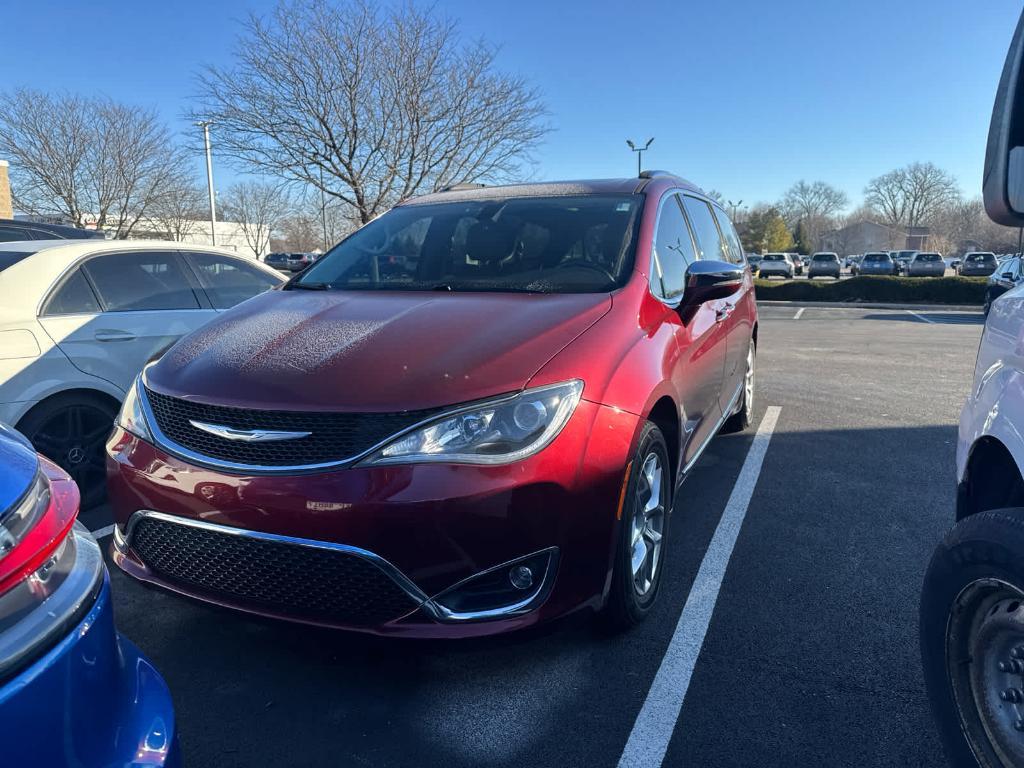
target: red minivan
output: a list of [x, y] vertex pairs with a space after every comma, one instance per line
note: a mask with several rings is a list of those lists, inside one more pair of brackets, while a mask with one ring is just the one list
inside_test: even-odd
[[648, 614], [658, 595], [673, 496], [715, 433], [747, 427], [753, 407], [757, 315], [752, 280], [734, 227], [719, 206], [682, 178], [656, 171], [632, 179], [455, 188], [406, 201], [352, 234], [283, 288], [248, 300], [182, 340], [145, 370], [126, 399], [108, 447], [109, 496], [116, 517], [114, 559], [130, 575], [192, 597], [256, 614], [382, 634], [453, 637], [489, 634], [527, 626], [580, 608], [601, 609], [618, 625], [634, 624]]

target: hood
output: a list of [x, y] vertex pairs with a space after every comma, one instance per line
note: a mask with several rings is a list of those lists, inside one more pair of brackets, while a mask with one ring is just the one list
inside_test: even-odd
[[521, 389], [542, 366], [607, 312], [611, 304], [610, 294], [545, 294], [274, 291], [246, 301], [175, 344], [146, 374], [147, 385], [159, 392], [199, 402], [259, 409], [394, 412], [425, 409], [469, 401]]

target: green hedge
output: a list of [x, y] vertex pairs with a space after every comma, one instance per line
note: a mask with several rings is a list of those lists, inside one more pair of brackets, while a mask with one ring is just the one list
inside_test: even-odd
[[859, 276], [839, 281], [828, 279], [775, 281], [766, 279], [755, 279], [756, 296], [764, 300], [846, 302], [917, 303], [952, 304], [983, 304], [987, 278], [971, 277], [950, 277], [936, 278], [881, 276]]

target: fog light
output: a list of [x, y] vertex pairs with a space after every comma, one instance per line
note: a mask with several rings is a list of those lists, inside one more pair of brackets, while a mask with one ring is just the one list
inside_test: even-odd
[[509, 573], [509, 580], [514, 587], [520, 590], [525, 590], [529, 588], [533, 585], [534, 579], [533, 573], [529, 567], [519, 565], [512, 568]]

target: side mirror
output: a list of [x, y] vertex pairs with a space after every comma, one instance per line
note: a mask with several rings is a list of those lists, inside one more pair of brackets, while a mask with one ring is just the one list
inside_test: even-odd
[[684, 292], [679, 311], [691, 310], [708, 301], [727, 297], [739, 290], [742, 285], [745, 269], [745, 265], [713, 260], [699, 260], [690, 265], [686, 273]]
[[986, 211], [992, 220], [1003, 225], [1017, 227], [1024, 226], [1024, 80], [1021, 75], [1024, 62], [1024, 14], [1022, 14], [1011, 42], [995, 99], [988, 137], [983, 178], [983, 194]]

